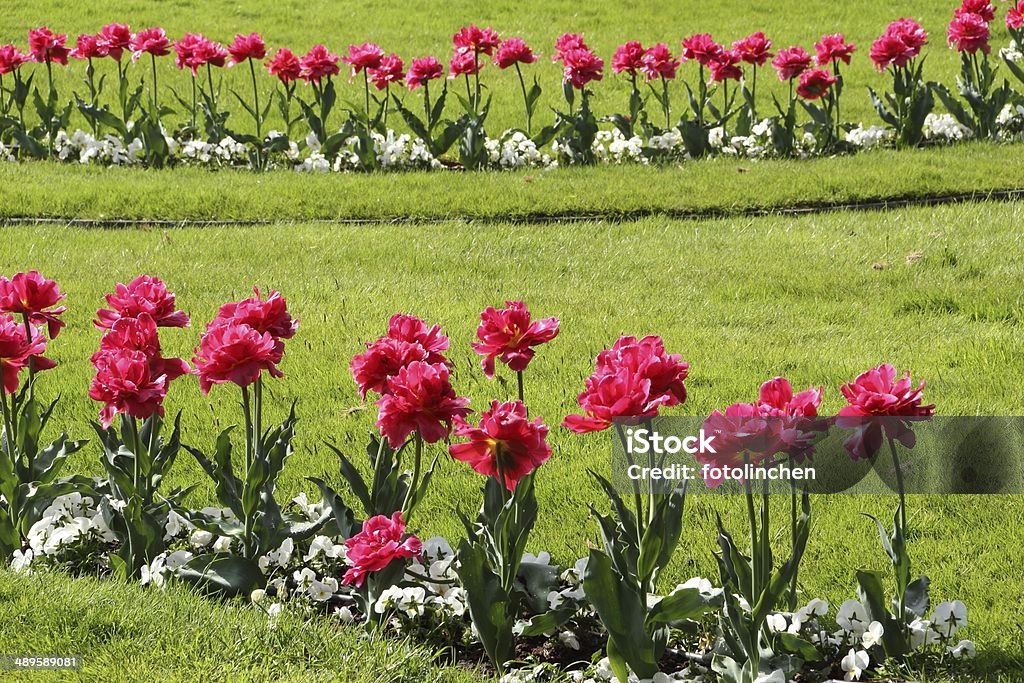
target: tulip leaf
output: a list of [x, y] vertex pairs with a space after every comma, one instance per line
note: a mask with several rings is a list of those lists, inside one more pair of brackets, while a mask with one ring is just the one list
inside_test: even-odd
[[645, 622], [649, 626], [660, 624], [671, 624], [687, 620], [696, 620], [712, 608], [696, 588], [686, 588], [674, 592], [660, 600], [649, 612]]
[[515, 618], [510, 603], [510, 596], [502, 589], [499, 578], [488, 565], [486, 549], [476, 544], [463, 539], [457, 550], [458, 563], [455, 568], [466, 594], [468, 608], [481, 642], [490, 660], [500, 671], [504, 671], [504, 664], [514, 657], [514, 629]]
[[230, 597], [247, 594], [263, 583], [263, 575], [254, 561], [237, 555], [219, 554], [205, 554], [194, 558], [177, 571], [178, 577], [196, 586], [204, 592], [218, 594]]
[[602, 551], [591, 549], [583, 583], [585, 594], [597, 612], [608, 634], [608, 653], [611, 660], [613, 651], [627, 663], [634, 673], [641, 678], [652, 678], [658, 670], [655, 654], [655, 645], [645, 628], [645, 615], [646, 609], [634, 579], [624, 577], [613, 569], [611, 559]]
[[534, 616], [523, 626], [517, 631], [521, 637], [532, 637], [546, 635], [552, 633], [576, 615], [580, 608], [574, 603], [569, 603], [568, 605]]

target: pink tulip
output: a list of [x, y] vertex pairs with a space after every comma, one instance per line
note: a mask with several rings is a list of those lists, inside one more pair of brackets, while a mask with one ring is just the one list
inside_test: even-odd
[[397, 375], [388, 379], [387, 392], [377, 402], [379, 416], [376, 424], [387, 439], [392, 448], [399, 448], [414, 431], [427, 443], [435, 443], [449, 436], [455, 417], [465, 417], [470, 411], [467, 407], [470, 399], [457, 396], [450, 383], [450, 375], [447, 365], [415, 361], [400, 369]]
[[345, 541], [346, 549], [346, 561], [350, 566], [341, 580], [344, 584], [362, 587], [368, 574], [385, 570], [391, 563], [419, 557], [422, 551], [422, 542], [414, 535], [405, 536], [406, 526], [401, 512], [396, 512], [389, 518], [383, 515], [376, 516], [365, 521], [361, 531]]
[[28, 317], [30, 323], [37, 325], [46, 325], [48, 334], [51, 339], [56, 337], [66, 324], [58, 318], [68, 309], [64, 306], [57, 305], [67, 296], [61, 292], [57, 283], [44, 277], [36, 271], [16, 274], [11, 280], [0, 275], [0, 313], [8, 313]]
[[467, 438], [469, 442], [450, 445], [449, 451], [454, 459], [467, 463], [478, 473], [502, 479], [501, 483], [510, 491], [514, 490], [520, 480], [530, 474], [551, 457], [551, 449], [547, 442], [548, 427], [538, 418], [531, 422], [528, 417], [526, 406], [519, 401], [504, 403], [493, 401], [489, 409], [482, 412], [479, 426], [475, 427], [459, 417], [455, 417], [455, 434], [460, 437]]
[[70, 51], [66, 46], [67, 34], [55, 34], [48, 27], [44, 26], [28, 31], [29, 53], [34, 61], [40, 63], [50, 63], [55, 62], [66, 66]]
[[227, 51], [230, 53], [233, 64], [238, 64], [248, 60], [261, 61], [267, 56], [266, 47], [262, 37], [258, 33], [254, 32], [247, 35], [241, 34], [236, 34], [233, 43], [227, 47]]
[[524, 372], [535, 354], [535, 347], [550, 341], [556, 337], [559, 331], [559, 320], [553, 317], [534, 321], [524, 303], [520, 301], [506, 301], [506, 307], [502, 309], [488, 307], [480, 315], [480, 323], [476, 332], [479, 342], [472, 345], [475, 352], [483, 357], [482, 365], [485, 376], [489, 378], [494, 376], [496, 358], [505, 364], [514, 372]]
[[411, 62], [410, 67], [405, 79], [407, 87], [411, 90], [427, 85], [428, 81], [439, 79], [444, 76], [444, 66], [434, 57], [415, 58]]

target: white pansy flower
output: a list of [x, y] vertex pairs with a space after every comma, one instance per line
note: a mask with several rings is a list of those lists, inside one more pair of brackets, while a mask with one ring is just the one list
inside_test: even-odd
[[577, 636], [574, 632], [570, 630], [559, 632], [558, 637], [561, 644], [568, 649], [576, 650], [580, 650], [581, 646]]
[[760, 674], [754, 681], [754, 683], [787, 683], [787, 679], [784, 671], [777, 669], [768, 674]]
[[950, 602], [942, 602], [934, 610], [931, 622], [933, 629], [947, 639], [951, 639], [959, 629], [967, 625], [967, 606], [961, 601], [957, 600]]
[[861, 637], [861, 641], [862, 645], [865, 649], [869, 649], [881, 643], [884, 633], [884, 627], [879, 621], [872, 621]]
[[861, 679], [866, 669], [870, 664], [870, 659], [867, 653], [863, 650], [857, 651], [851, 648], [846, 656], [844, 656], [841, 662], [841, 667], [844, 672], [844, 679], [847, 681], [857, 681]]
[[300, 570], [294, 571], [292, 577], [299, 590], [305, 590], [309, 588], [316, 579], [316, 574], [310, 569], [305, 567]]
[[852, 634], [858, 637], [862, 635], [869, 625], [869, 620], [866, 608], [858, 600], [847, 600], [840, 607], [836, 617], [836, 621], [841, 630]]
[[947, 649], [950, 655], [958, 659], [965, 659], [974, 658], [976, 655], [976, 646], [971, 640], [961, 640], [954, 646]]
[[199, 547], [204, 547], [210, 544], [214, 539], [213, 533], [200, 529], [196, 529], [190, 536], [190, 541], [192, 545]]

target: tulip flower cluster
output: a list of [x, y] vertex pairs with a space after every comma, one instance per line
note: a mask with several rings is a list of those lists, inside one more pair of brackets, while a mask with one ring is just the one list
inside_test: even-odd
[[[351, 45], [339, 53], [320, 43], [300, 55], [285, 47], [269, 48], [259, 33], [240, 33], [223, 43], [194, 31], [174, 40], [160, 26], [135, 30], [116, 22], [74, 39], [43, 26], [29, 31], [25, 49], [11, 42], [0, 47], [0, 155], [6, 158], [53, 158], [88, 163], [165, 165], [175, 163], [311, 170], [375, 170], [380, 168], [509, 167], [624, 161], [674, 161], [714, 154], [799, 156], [839, 153], [893, 141], [901, 146], [971, 137], [1014, 138], [1024, 129], [1024, 116], [1013, 103], [1019, 97], [997, 77], [998, 66], [990, 57], [995, 7], [986, 0], [963, 0], [947, 26], [947, 43], [963, 57], [958, 92], [923, 78], [923, 53], [929, 34], [911, 17], [893, 21], [867, 51], [872, 64], [893, 76], [892, 93], [870, 96], [886, 127], [855, 125], [842, 119], [843, 70], [858, 52], [842, 33], [823, 34], [812, 53], [799, 45], [776, 48], [763, 31], [723, 44], [707, 33], [696, 33], [677, 43], [626, 41], [614, 51], [607, 74], [604, 61], [579, 33], [563, 33], [549, 50], [561, 70], [562, 92], [569, 108], [548, 125], [534, 126], [541, 99], [540, 53], [520, 36], [501, 36], [493, 27], [463, 26], [452, 37], [451, 57], [423, 56], [407, 59], [372, 42]], [[524, 110], [523, 128], [488, 137], [485, 124], [493, 101], [506, 97], [501, 91], [485, 97], [488, 66], [515, 71]], [[609, 75], [628, 79], [631, 86], [628, 110], [599, 117], [590, 110], [590, 91]], [[1001, 52], [1006, 68], [1024, 83], [1024, 68], [1018, 66], [1024, 47], [1024, 8], [1018, 3], [1008, 7], [1005, 20], [1014, 44]], [[88, 94], [67, 105], [54, 89], [53, 68], [70, 68], [84, 62]], [[758, 73], [770, 65], [790, 94], [771, 116], [763, 117], [764, 97], [758, 95]], [[338, 83], [343, 66], [362, 88], [362, 97], [337, 117]], [[170, 56], [175, 67], [188, 75], [191, 87], [185, 97], [161, 84]], [[227, 90], [253, 123], [236, 124], [221, 94]], [[673, 111], [673, 83], [683, 80], [690, 111]], [[244, 96], [233, 88], [227, 69], [239, 65], [248, 77]], [[611, 122], [622, 143], [597, 137], [601, 120]], [[188, 112], [187, 121], [171, 123], [170, 95]], [[86, 120], [92, 132], [70, 130], [72, 112]], [[45, 69], [46, 92], [35, 86], [34, 63]], [[108, 68], [118, 81], [114, 94], [104, 93]], [[280, 130], [267, 130], [272, 108], [280, 114]], [[648, 117], [646, 100], [656, 101], [660, 114]], [[933, 114], [937, 97], [949, 113]], [[457, 160], [441, 161], [451, 149], [459, 150]], [[395, 131], [395, 113], [409, 132]], [[462, 105], [462, 114], [450, 114], [455, 99]], [[422, 110], [410, 103], [422, 91]], [[39, 121], [25, 115], [31, 102]], [[265, 71], [273, 79], [269, 85], [257, 75]], [[519, 133], [529, 144], [511, 141]], [[296, 131], [304, 121], [309, 134]]]
[[[880, 572], [857, 571], [860, 600], [846, 601], [830, 623], [828, 603], [816, 599], [799, 608], [798, 574], [810, 533], [811, 503], [807, 490], [792, 489], [788, 557], [779, 561], [771, 526], [770, 496], [743, 481], [749, 521], [749, 554], [718, 519], [721, 589], [698, 577], [665, 591], [661, 579], [684, 537], [685, 482], [665, 492], [635, 485], [631, 504], [601, 475], [591, 472], [612, 505], [610, 514], [594, 509], [601, 543], [569, 570], [560, 571], [546, 555], [525, 552], [541, 509], [535, 481], [555, 454], [545, 418], [530, 413], [525, 378], [560, 332], [558, 318], [534, 318], [524, 302], [511, 300], [481, 312], [473, 349], [487, 378], [506, 372], [516, 376], [516, 396], [496, 396], [473, 418], [469, 398], [457, 393], [451, 341], [441, 328], [406, 313], [392, 316], [384, 333], [353, 358], [349, 368], [362, 398], [375, 397], [378, 418], [367, 450], [370, 478], [336, 447], [345, 494], [311, 476], [323, 499], [311, 505], [302, 493], [287, 504], [278, 500], [278, 479], [292, 453], [297, 420], [294, 405], [282, 424], [266, 429], [265, 379], [282, 377], [285, 347], [299, 329], [284, 297], [276, 290], [221, 305], [201, 336], [191, 364], [162, 354], [160, 331], [188, 328], [190, 320], [161, 279], [144, 275], [114, 287], [93, 323], [103, 331], [89, 395], [101, 406], [96, 426], [104, 478], [58, 477], [63, 461], [85, 444], [62, 437], [43, 450], [37, 440], [52, 410], [38, 408], [36, 373], [55, 366], [43, 353], [64, 326], [64, 294], [56, 283], [33, 271], [0, 279], [0, 364], [4, 376], [0, 474], [0, 548], [18, 572], [49, 565], [101, 571], [163, 587], [173, 579], [226, 595], [246, 595], [273, 619], [285, 605], [306, 605], [309, 610], [449, 643], [477, 642], [496, 671], [513, 677], [518, 642], [557, 634], [557, 647], [580, 648], [580, 633], [606, 643], [606, 656], [595, 666], [595, 680], [665, 677], [672, 649], [686, 646], [674, 628], [684, 624], [695, 633], [707, 615], [717, 615], [714, 654], [727, 681], [787, 680], [817, 661], [855, 680], [868, 671], [936, 651], [953, 660], [973, 655], [975, 645], [956, 636], [967, 623], [964, 603], [941, 603], [927, 619], [929, 579], [912, 579], [900, 452], [915, 447], [914, 425], [936, 411], [924, 398], [925, 384], [885, 363], [839, 387], [845, 404], [833, 421], [820, 417], [823, 387], [796, 392], [785, 377], [765, 381], [755, 400], [715, 411], [703, 423], [716, 434], [717, 451], [696, 456], [715, 465], [776, 459], [782, 464], [812, 460], [817, 436], [837, 425], [852, 459], [873, 458], [887, 445], [897, 474], [899, 499], [891, 532], [877, 519], [896, 590], [888, 595]], [[624, 440], [623, 426], [648, 423], [687, 402], [690, 366], [657, 336], [623, 336], [600, 354], [578, 400], [582, 414], [566, 416], [562, 424], [577, 435], [610, 430]], [[231, 426], [221, 432], [210, 452], [185, 444], [179, 417], [167, 437], [162, 430], [169, 383], [194, 374], [204, 396], [216, 385], [236, 385], [241, 395], [245, 463], [237, 461]], [[475, 520], [460, 512], [466, 533], [454, 550], [444, 539], [420, 540], [414, 514], [442, 457], [479, 473], [484, 481]], [[164, 483], [181, 448], [212, 478], [219, 507], [189, 508], [190, 489], [166, 490]], [[486, 34], [466, 39], [475, 53], [486, 50]], [[688, 655], [693, 667], [708, 660], [703, 652]], [[426, 447], [442, 444], [427, 468]], [[405, 467], [407, 449], [415, 451], [411, 471]]]

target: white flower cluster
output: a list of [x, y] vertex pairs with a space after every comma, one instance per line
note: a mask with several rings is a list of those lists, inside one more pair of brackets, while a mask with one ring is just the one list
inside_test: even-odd
[[947, 142], [954, 142], [972, 138], [974, 133], [971, 129], [958, 122], [951, 114], [929, 114], [925, 120], [923, 130], [925, 138], [929, 140]]
[[609, 131], [599, 131], [592, 146], [597, 160], [602, 163], [613, 164], [633, 163], [648, 164], [648, 159], [643, 153], [644, 144], [641, 136], [635, 135], [627, 139], [617, 127]]
[[894, 140], [895, 136], [895, 132], [890, 128], [874, 125], [866, 128], [859, 126], [847, 132], [845, 138], [846, 142], [858, 148], [866, 150], [885, 145]]
[[[753, 159], [758, 159], [767, 156], [772, 148], [771, 132], [772, 120], [766, 118], [753, 125], [748, 136], [727, 136], [724, 129], [716, 128], [709, 132], [709, 144], [714, 148], [719, 149], [722, 154]], [[719, 135], [716, 131], [722, 131]]]
[[143, 142], [138, 138], [134, 138], [127, 146], [118, 138], [110, 134], [97, 138], [79, 128], [70, 137], [65, 130], [59, 131], [54, 138], [54, 152], [61, 161], [77, 161], [82, 164], [92, 163], [106, 165], [131, 165], [140, 162], [143, 157]]
[[[97, 546], [114, 541], [115, 537], [107, 525], [97, 503], [90, 497], [77, 492], [56, 497], [43, 512], [40, 518], [30, 529], [27, 535], [28, 549], [15, 551], [12, 560], [12, 567], [17, 571], [29, 571], [32, 564], [46, 558], [49, 562], [58, 563], [65, 559], [64, 554], [85, 546]], [[108, 499], [111, 505], [117, 504]]]
[[485, 141], [485, 145], [491, 165], [497, 168], [506, 169], [514, 169], [534, 167], [545, 167], [551, 164], [551, 159], [549, 155], [542, 155], [538, 149], [535, 142], [520, 130], [508, 130], [498, 139], [489, 138]]
[[998, 115], [996, 121], [999, 128], [999, 134], [1001, 139], [1006, 140], [1012, 140], [1024, 136], [1024, 105], [1011, 103], [1007, 103]]
[[668, 153], [672, 156], [686, 157], [686, 154], [681, 133], [676, 129], [673, 128], [661, 134], [651, 136], [648, 140], [648, 145], [651, 149]]
[[[376, 132], [371, 132], [376, 162], [381, 169], [390, 170], [431, 169], [440, 168], [441, 164], [430, 152], [426, 144], [422, 139], [388, 129], [386, 136]], [[343, 146], [331, 160], [322, 153], [322, 143], [313, 132], [309, 132], [305, 140], [308, 155], [300, 160], [297, 154], [289, 153], [288, 158], [293, 162], [295, 171], [321, 173], [365, 170], [357, 150], [360, 138], [354, 136], [346, 139]]]
[[177, 550], [170, 552], [165, 552], [156, 556], [150, 564], [141, 568], [140, 585], [146, 585], [151, 584], [162, 589], [166, 587], [167, 578], [176, 575], [178, 570], [189, 562], [195, 556], [188, 550]]
[[231, 166], [246, 167], [250, 162], [250, 147], [229, 136], [221, 140], [218, 144], [214, 144], [200, 140], [190, 140], [180, 144], [180, 158], [186, 164], [208, 166]]

